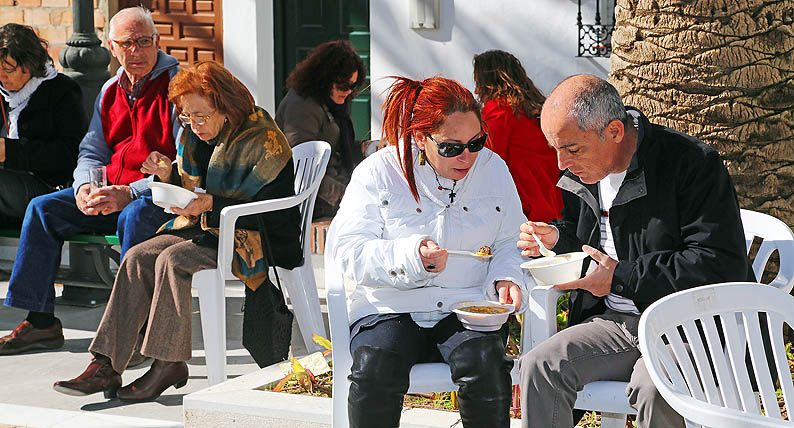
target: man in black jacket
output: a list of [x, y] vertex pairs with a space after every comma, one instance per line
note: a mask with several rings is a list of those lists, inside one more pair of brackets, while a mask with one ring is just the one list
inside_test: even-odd
[[738, 204], [731, 179], [717, 152], [695, 138], [649, 122], [639, 110], [624, 107], [616, 88], [594, 75], [577, 75], [560, 82], [546, 101], [541, 112], [541, 127], [550, 144], [557, 150], [559, 168], [565, 171], [558, 183], [564, 198], [563, 218], [548, 224], [530, 221], [522, 225], [518, 245], [525, 255], [540, 255], [531, 233], [536, 233], [544, 244], [558, 253], [583, 250], [598, 264], [582, 279], [554, 286], [571, 292], [569, 327], [531, 350], [520, 360], [523, 427], [574, 427], [572, 411], [577, 392], [590, 382], [602, 380], [627, 381], [629, 403], [637, 409], [638, 427], [684, 427], [683, 419], [661, 398], [649, 378], [638, 348], [637, 331], [641, 312], [657, 299], [680, 290], [717, 282], [755, 280], [748, 261]]

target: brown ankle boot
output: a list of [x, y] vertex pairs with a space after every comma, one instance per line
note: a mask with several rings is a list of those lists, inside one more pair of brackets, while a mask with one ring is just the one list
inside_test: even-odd
[[53, 390], [69, 395], [81, 396], [103, 391], [105, 398], [115, 397], [117, 391], [121, 386], [121, 375], [113, 370], [110, 360], [106, 358], [94, 358], [84, 372], [79, 376], [71, 380], [54, 382]]
[[154, 400], [160, 396], [164, 390], [173, 385], [176, 388], [180, 388], [186, 384], [188, 377], [188, 368], [186, 362], [171, 362], [160, 360], [155, 360], [150, 368], [146, 373], [131, 384], [119, 389], [117, 395], [120, 400], [133, 402]]

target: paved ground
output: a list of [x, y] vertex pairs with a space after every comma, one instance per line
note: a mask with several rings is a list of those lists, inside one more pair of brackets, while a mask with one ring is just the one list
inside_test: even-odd
[[[186, 386], [180, 389], [169, 388], [157, 401], [149, 403], [128, 404], [115, 400], [107, 400], [100, 394], [83, 397], [74, 397], [55, 392], [52, 388], [53, 381], [73, 378], [81, 373], [91, 360], [87, 350], [105, 307], [91, 309], [58, 305], [55, 313], [63, 322], [66, 341], [64, 348], [56, 351], [36, 352], [20, 355], [0, 357], [0, 428], [23, 426], [180, 426], [182, 421], [182, 397], [187, 394], [208, 387], [197, 302], [194, 289], [193, 344], [193, 357], [189, 362], [190, 377]], [[227, 287], [227, 360], [229, 377], [235, 377], [259, 369], [241, 344], [243, 289], [239, 287]], [[7, 334], [25, 317], [26, 312], [0, 305], [0, 336]], [[303, 356], [305, 349], [298, 327], [293, 324], [293, 353]], [[122, 375], [125, 386], [148, 370], [148, 365], [127, 371]], [[318, 284], [322, 284], [322, 258], [316, 255], [313, 259]], [[80, 416], [85, 417], [92, 415], [106, 417], [93, 419], [96, 424], [73, 418]], [[4, 298], [7, 291], [7, 282], [0, 282], [0, 299]], [[113, 417], [142, 418], [146, 419], [126, 419]]]

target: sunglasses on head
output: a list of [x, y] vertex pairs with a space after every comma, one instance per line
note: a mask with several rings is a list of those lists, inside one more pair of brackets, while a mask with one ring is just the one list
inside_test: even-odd
[[438, 154], [443, 157], [456, 157], [463, 153], [466, 148], [472, 153], [480, 151], [485, 145], [487, 138], [487, 133], [483, 132], [479, 137], [475, 137], [467, 143], [438, 142], [429, 134], [426, 135], [437, 145]]

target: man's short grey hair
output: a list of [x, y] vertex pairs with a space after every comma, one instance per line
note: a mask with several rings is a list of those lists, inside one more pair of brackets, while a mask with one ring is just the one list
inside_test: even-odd
[[116, 13], [111, 19], [109, 23], [109, 38], [115, 38], [114, 24], [117, 22], [120, 17], [125, 17], [139, 23], [143, 23], [148, 25], [151, 27], [153, 35], [158, 33], [150, 11], [144, 7], [138, 6], [123, 9]]
[[611, 121], [618, 120], [627, 125], [628, 121], [628, 115], [618, 91], [609, 83], [601, 78], [593, 81], [590, 85], [584, 87], [574, 98], [569, 113], [569, 117], [577, 121], [578, 127], [584, 131], [596, 131], [600, 136]]

